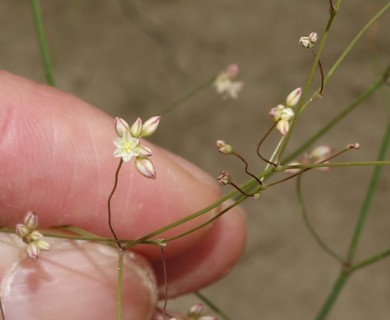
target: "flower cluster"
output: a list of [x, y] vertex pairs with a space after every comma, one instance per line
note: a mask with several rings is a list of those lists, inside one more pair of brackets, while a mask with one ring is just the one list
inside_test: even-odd
[[286, 135], [290, 127], [290, 123], [294, 116], [294, 112], [292, 108], [297, 104], [301, 96], [302, 92], [302, 88], [297, 88], [288, 95], [286, 99], [286, 106], [281, 104], [275, 107], [270, 110], [269, 114], [273, 119], [276, 124], [276, 128], [280, 131], [282, 135]]
[[116, 148], [114, 152], [114, 157], [120, 157], [124, 162], [128, 162], [134, 157], [137, 170], [144, 176], [148, 178], [155, 179], [156, 177], [156, 172], [153, 163], [149, 158], [152, 154], [151, 150], [141, 144], [141, 139], [152, 135], [156, 130], [160, 121], [161, 116], [153, 116], [143, 123], [139, 117], [131, 126], [123, 119], [118, 117], [115, 120], [115, 128], [118, 138], [115, 138], [113, 142]]
[[239, 67], [235, 64], [230, 65], [222, 72], [217, 76], [214, 82], [214, 86], [216, 87], [217, 92], [225, 98], [231, 98], [235, 99], [238, 98], [238, 94], [241, 90], [244, 84], [240, 81], [233, 81], [239, 73]]
[[196, 304], [192, 306], [188, 309], [187, 316], [183, 318], [178, 318], [176, 317], [168, 319], [170, 320], [217, 320], [217, 318], [215, 316], [203, 315], [202, 314], [204, 306], [201, 304]]
[[36, 261], [39, 256], [41, 250], [46, 251], [50, 251], [50, 245], [47, 241], [42, 240], [43, 236], [40, 232], [35, 229], [38, 227], [38, 218], [35, 212], [29, 211], [26, 215], [24, 219], [24, 224], [17, 224], [16, 229], [16, 234], [27, 244], [26, 251], [27, 256], [32, 260]]
[[[332, 149], [330, 146], [322, 145], [323, 146], [318, 146], [312, 150], [309, 154], [305, 154], [302, 159], [303, 160], [299, 161], [290, 162], [289, 165], [301, 165], [318, 163], [325, 162], [323, 163], [328, 163], [328, 161], [323, 161], [331, 157], [332, 153]], [[285, 172], [291, 174], [295, 174], [301, 171], [303, 169], [295, 168], [291, 168], [293, 169], [289, 169], [285, 170]], [[328, 167], [321, 167], [316, 169], [323, 171], [328, 171], [331, 169]]]
[[304, 48], [313, 49], [315, 44], [316, 43], [318, 39], [318, 34], [315, 32], [311, 32], [308, 37], [301, 37], [299, 40], [299, 42]]

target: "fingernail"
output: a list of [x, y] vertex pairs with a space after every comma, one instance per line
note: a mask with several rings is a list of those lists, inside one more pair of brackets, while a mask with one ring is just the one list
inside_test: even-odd
[[[116, 319], [118, 260], [118, 254], [115, 249], [94, 243], [67, 241], [68, 247], [57, 248], [53, 247], [52, 251], [44, 254], [35, 262], [25, 259], [14, 265], [4, 276], [1, 287], [1, 297], [6, 320], [19, 319], [53, 319], [60, 320], [65, 319]], [[125, 319], [150, 319], [153, 313], [157, 299], [156, 282], [150, 267], [144, 259], [138, 255], [128, 252], [124, 256], [123, 275], [123, 299], [122, 314]]]

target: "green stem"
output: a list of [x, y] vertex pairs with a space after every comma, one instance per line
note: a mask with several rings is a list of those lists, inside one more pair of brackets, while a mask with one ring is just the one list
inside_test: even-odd
[[364, 267], [368, 266], [385, 258], [389, 256], [390, 256], [390, 249], [387, 249], [387, 250], [368, 258], [356, 264], [351, 267], [351, 272], [353, 272], [358, 270]]
[[335, 71], [343, 61], [352, 49], [357, 43], [368, 29], [390, 8], [390, 2], [388, 2], [377, 14], [370, 19], [370, 20], [353, 39], [344, 51], [333, 65], [327, 74], [324, 81], [324, 85], [326, 85], [334, 73]]
[[315, 319], [318, 320], [324, 320], [330, 311], [334, 303], [338, 297], [347, 280], [349, 275], [347, 273], [341, 272], [338, 277], [332, 289], [332, 290], [324, 304], [319, 313]]
[[298, 119], [304, 106], [303, 104], [310, 88], [320, 57], [322, 53], [334, 19], [338, 11], [338, 9], [341, 3], [341, 0], [338, 0], [335, 10], [331, 12], [323, 35], [321, 39], [318, 50], [311, 68], [305, 85], [296, 111], [290, 127], [281, 147], [278, 157], [278, 163], [282, 159], [284, 152], [291, 137], [295, 127]]
[[390, 69], [390, 64], [385, 73], [364, 92], [342, 111], [337, 115], [328, 123], [316, 133], [312, 136], [292, 153], [285, 158], [282, 163], [286, 163], [294, 159], [306, 150], [316, 141], [354, 110], [358, 106], [380, 88], [382, 87], [388, 77]]
[[368, 161], [366, 162], [346, 162], [324, 163], [305, 164], [299, 165], [292, 165], [280, 166], [278, 170], [283, 171], [287, 169], [308, 169], [326, 167], [347, 167], [368, 166], [376, 166], [374, 167], [390, 165], [390, 161]]
[[164, 115], [166, 114], [175, 108], [187, 101], [200, 92], [204, 89], [208, 87], [214, 82], [215, 78], [214, 75], [213, 77], [195, 87], [181, 97], [178, 98], [173, 101], [159, 112], [160, 115]]
[[122, 318], [122, 311], [123, 291], [123, 261], [124, 251], [123, 251], [119, 249], [118, 252], [118, 265], [117, 284], [117, 320], [121, 320]]
[[45, 33], [44, 28], [41, 9], [39, 0], [31, 0], [32, 11], [33, 15], [34, 24], [37, 36], [41, 59], [44, 68], [46, 80], [49, 85], [55, 86], [55, 82], [53, 74], [53, 69], [48, 44]]
[[210, 300], [202, 294], [198, 291], [193, 294], [197, 297], [219, 316], [219, 319], [225, 320], [229, 320], [229, 317], [219, 308]]
[[336, 260], [343, 264], [344, 260], [327, 245], [325, 243], [311, 224], [308, 216], [306, 208], [301, 190], [301, 180], [302, 176], [301, 175], [297, 178], [296, 189], [299, 203], [301, 207], [301, 210], [304, 222], [307, 228], [319, 246], [327, 253]]
[[[357, 248], [360, 239], [361, 233], [367, 217], [368, 213], [378, 181], [382, 168], [379, 166], [375, 166], [374, 170], [369, 184], [367, 193], [362, 206], [360, 212], [353, 234], [350, 244], [348, 252], [348, 261], [352, 264]], [[377, 159], [380, 161], [384, 159], [386, 155], [389, 146], [390, 138], [390, 121], [389, 121], [385, 132], [379, 152]], [[390, 162], [390, 161], [382, 161], [385, 162]]]

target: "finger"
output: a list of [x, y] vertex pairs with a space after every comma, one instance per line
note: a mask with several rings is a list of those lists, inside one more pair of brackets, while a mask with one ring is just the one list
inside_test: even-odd
[[[111, 236], [107, 223], [107, 199], [113, 186], [114, 173], [119, 160], [112, 157], [113, 147], [112, 140], [115, 136], [112, 118], [76, 98], [50, 87], [44, 86], [3, 72], [0, 76], [0, 146], [2, 177], [0, 184], [0, 225], [12, 226], [21, 221], [28, 210], [35, 210], [38, 214], [42, 226], [72, 224], [103, 236]], [[112, 208], [114, 228], [120, 238], [135, 239], [184, 217], [213, 203], [219, 196], [219, 189], [210, 178], [197, 168], [182, 159], [154, 146], [150, 146], [154, 152], [152, 158], [157, 170], [157, 181], [146, 179], [135, 170], [133, 163], [125, 163], [120, 174], [118, 189], [113, 198]], [[168, 255], [175, 255], [183, 251], [201, 238], [204, 231], [200, 231], [172, 244], [167, 252]], [[205, 220], [204, 216], [157, 237], [169, 237], [191, 228]], [[144, 254], [148, 253], [147, 247], [143, 246], [140, 250]], [[158, 257], [158, 251], [150, 254], [152, 259]]]
[[[92, 319], [101, 320], [116, 318], [117, 271], [118, 255], [115, 249], [93, 243], [70, 241], [52, 242], [53, 250], [48, 254], [42, 254], [36, 263], [26, 258], [21, 259], [23, 248], [19, 246], [17, 251], [14, 244], [19, 242], [14, 235], [0, 234], [0, 249], [2, 253], [2, 259], [0, 263], [0, 277], [2, 277], [1, 298], [5, 319], [40, 319], [45, 320]], [[123, 273], [123, 299], [122, 314], [127, 319], [151, 319], [157, 298], [154, 276], [152, 271], [145, 259], [138, 255], [127, 253], [124, 258]]]

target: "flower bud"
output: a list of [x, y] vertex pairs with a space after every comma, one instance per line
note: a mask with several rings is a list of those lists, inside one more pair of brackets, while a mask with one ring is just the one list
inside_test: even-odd
[[226, 185], [230, 184], [231, 180], [231, 178], [230, 174], [226, 171], [221, 171], [219, 176], [217, 178], [218, 183], [222, 185]]
[[226, 142], [222, 140], [218, 140], [216, 141], [216, 145], [217, 147], [219, 152], [225, 155], [231, 154], [233, 152], [233, 148], [229, 145], [225, 143]]
[[284, 108], [285, 110], [285, 106], [281, 104], [280, 104], [276, 107], [272, 108], [268, 114], [272, 117], [275, 122], [279, 121], [281, 117], [281, 113]]
[[38, 224], [38, 218], [35, 212], [29, 210], [24, 219], [24, 224], [29, 230], [33, 230], [37, 228]]
[[28, 236], [29, 240], [31, 241], [35, 241], [40, 240], [43, 236], [39, 231], [35, 230], [31, 232]]
[[230, 79], [234, 79], [237, 76], [239, 72], [239, 66], [236, 64], [232, 64], [228, 66], [226, 70], [228, 75]]
[[309, 38], [310, 37], [302, 37], [299, 39], [299, 43], [300, 43], [302, 47], [307, 48], [311, 48], [312, 46], [312, 44]]
[[36, 261], [39, 256], [40, 252], [40, 248], [38, 246], [35, 242], [31, 242], [31, 243], [27, 245], [26, 249], [26, 253], [29, 258], [34, 261]]
[[288, 132], [290, 125], [288, 121], [284, 119], [282, 119], [278, 121], [276, 126], [277, 130], [279, 130], [282, 135], [286, 135]]
[[135, 162], [136, 167], [139, 172], [144, 176], [147, 178], [154, 179], [156, 179], [156, 171], [152, 162], [152, 161], [146, 158], [137, 158]]
[[46, 241], [42, 240], [39, 240], [35, 241], [36, 246], [41, 250], [48, 251], [52, 248], [51, 247], [50, 244]]
[[17, 224], [15, 230], [16, 234], [22, 239], [26, 237], [30, 232], [30, 230], [23, 224]]
[[300, 98], [302, 93], [302, 89], [299, 87], [294, 90], [287, 96], [286, 101], [287, 107], [294, 107], [298, 102]]
[[138, 117], [134, 123], [132, 125], [130, 129], [130, 134], [133, 136], [131, 137], [140, 138], [142, 129], [142, 122], [141, 118]]
[[115, 129], [118, 136], [121, 137], [125, 134], [124, 133], [129, 131], [129, 124], [123, 119], [119, 117], [116, 117], [115, 120]]
[[311, 34], [310, 32], [309, 39], [312, 44], [313, 44], [317, 42], [318, 38], [318, 34], [316, 32], [312, 32]]
[[[301, 171], [301, 168], [292, 168], [284, 170], [285, 173], [290, 174], [295, 174]], [[293, 161], [293, 162], [288, 163], [288, 166], [299, 165], [301, 165], [301, 163], [297, 161]]]
[[152, 150], [149, 148], [141, 145], [139, 148], [140, 154], [139, 152], [139, 157], [142, 158], [146, 158], [151, 156], [152, 154]]
[[161, 117], [162, 116], [154, 116], [145, 121], [145, 122], [142, 126], [142, 130], [140, 136], [143, 137], [147, 137], [153, 134], [156, 130], [159, 124]]

